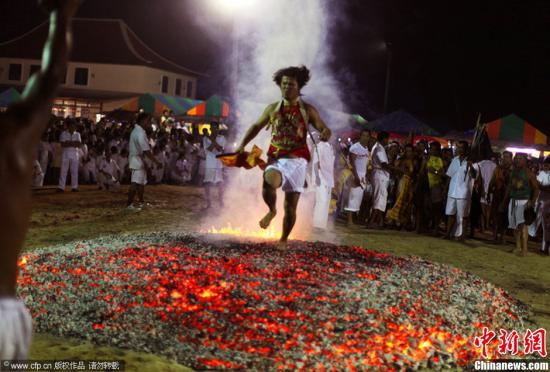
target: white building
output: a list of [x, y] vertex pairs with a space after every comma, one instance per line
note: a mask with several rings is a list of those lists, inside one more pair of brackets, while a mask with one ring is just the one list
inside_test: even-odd
[[[120, 19], [98, 19], [77, 18], [73, 19], [73, 49], [65, 78], [60, 88], [59, 97], [55, 102], [53, 112], [60, 116], [83, 116], [92, 118], [101, 111], [105, 102], [133, 97], [146, 93], [155, 93], [192, 98], [196, 97], [198, 78], [206, 75], [188, 69], [164, 58], [150, 48]], [[41, 55], [48, 34], [49, 22], [46, 21], [23, 35], [9, 41], [0, 44], [0, 89], [14, 87], [21, 91], [32, 74], [40, 68]]]

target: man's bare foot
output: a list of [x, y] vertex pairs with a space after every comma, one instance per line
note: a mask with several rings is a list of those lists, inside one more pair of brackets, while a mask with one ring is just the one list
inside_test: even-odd
[[266, 229], [269, 225], [270, 223], [276, 215], [276, 211], [274, 210], [275, 211], [270, 211], [260, 220], [259, 224], [261, 228]]
[[279, 251], [287, 251], [288, 249], [288, 245], [287, 241], [279, 241], [276, 246], [276, 249]]

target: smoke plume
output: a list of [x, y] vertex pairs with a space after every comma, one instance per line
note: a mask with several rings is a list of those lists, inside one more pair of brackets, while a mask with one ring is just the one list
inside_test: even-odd
[[[347, 126], [347, 117], [341, 113], [346, 111], [341, 96], [341, 90], [329, 66], [331, 59], [330, 35], [337, 17], [336, 1], [310, 0], [262, 0], [257, 2], [242, 14], [235, 13], [233, 35], [236, 39], [227, 58], [228, 63], [238, 60], [238, 69], [236, 74], [237, 104], [240, 116], [235, 128], [237, 143], [241, 140], [246, 130], [261, 114], [266, 105], [281, 99], [280, 91], [272, 79], [273, 73], [282, 67], [304, 65], [311, 70], [311, 81], [302, 89], [303, 99], [317, 107], [327, 125], [333, 130]], [[228, 169], [229, 178], [226, 182], [225, 207], [205, 222], [205, 228], [223, 226], [229, 222], [234, 225], [257, 230], [259, 219], [268, 211], [261, 197], [262, 174], [259, 169], [247, 170]], [[291, 237], [307, 237], [311, 218], [311, 196], [306, 192], [301, 197], [296, 226]], [[265, 130], [248, 145], [256, 144], [265, 151], [268, 147], [270, 133]], [[283, 210], [282, 203], [285, 195], [279, 190], [278, 199], [278, 216], [273, 222], [277, 230], [281, 231]]]

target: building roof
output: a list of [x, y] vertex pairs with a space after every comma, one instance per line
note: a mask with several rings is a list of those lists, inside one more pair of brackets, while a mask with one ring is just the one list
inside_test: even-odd
[[[195, 76], [204, 76], [204, 74], [181, 66], [161, 56], [144, 43], [128, 25], [122, 19], [107, 19], [73, 18], [73, 48], [70, 60], [76, 62], [146, 66], [176, 73]], [[0, 43], [0, 57], [31, 59], [41, 59], [42, 50], [48, 34], [49, 26], [49, 21], [46, 21], [22, 35], [9, 41]]]

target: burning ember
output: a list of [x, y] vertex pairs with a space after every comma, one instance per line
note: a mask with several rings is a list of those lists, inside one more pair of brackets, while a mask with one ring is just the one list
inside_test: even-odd
[[251, 230], [238, 227], [233, 229], [231, 223], [227, 223], [228, 226], [217, 229], [215, 227], [211, 227], [206, 233], [213, 234], [229, 235], [234, 236], [255, 238], [272, 240], [280, 238], [281, 233], [275, 230], [275, 227], [272, 225], [266, 229]]
[[[113, 237], [59, 247], [28, 254], [20, 262], [18, 294], [30, 308], [36, 331], [92, 340], [99, 344], [106, 344], [165, 355], [196, 369], [220, 368], [326, 370], [387, 368], [402, 369], [461, 367], [480, 357], [480, 350], [474, 346], [473, 339], [483, 327], [522, 330], [527, 310], [500, 289], [476, 277], [453, 268], [414, 258], [403, 259], [358, 247], [337, 246], [323, 243], [291, 242], [289, 251], [284, 254], [269, 249], [266, 243], [207, 242], [198, 238], [160, 233], [133, 237]], [[488, 351], [494, 356], [496, 346]]]

